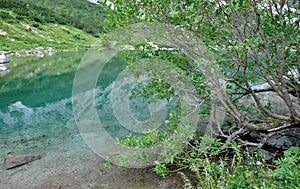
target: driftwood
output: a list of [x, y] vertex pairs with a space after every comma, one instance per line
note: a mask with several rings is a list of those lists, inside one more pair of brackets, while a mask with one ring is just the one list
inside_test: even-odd
[[8, 155], [4, 158], [3, 169], [8, 170], [8, 169], [12, 169], [26, 164], [39, 159], [42, 157], [40, 155], [36, 155], [20, 154], [13, 154], [15, 155], [9, 154], [11, 155]]

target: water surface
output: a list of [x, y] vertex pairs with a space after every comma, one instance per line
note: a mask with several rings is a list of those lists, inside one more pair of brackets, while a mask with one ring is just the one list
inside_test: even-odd
[[67, 53], [59, 53], [52, 56], [40, 57], [11, 57], [10, 72], [5, 76], [0, 79], [0, 156], [2, 157], [8, 153], [17, 153], [44, 150], [49, 146], [56, 143], [60, 143], [64, 141], [65, 137], [76, 134], [76, 126], [73, 120], [71, 99], [72, 87], [72, 82], [77, 68], [83, 55], [83, 52], [69, 52]]
[[[72, 92], [73, 80], [84, 52], [66, 52], [43, 57], [11, 57], [10, 72], [5, 76], [0, 78], [0, 157], [1, 163], [7, 154], [28, 154], [33, 153], [43, 155], [41, 160], [14, 170], [0, 171], [0, 188], [116, 188], [155, 188], [180, 188], [181, 179], [173, 175], [166, 179], [159, 178], [149, 169], [120, 169], [115, 167], [111, 169], [105, 169], [103, 160], [95, 155], [88, 147], [80, 135], [74, 119], [72, 103]], [[96, 101], [99, 118], [103, 121], [105, 128], [112, 136], [124, 136], [130, 132], [118, 123], [114, 116], [109, 98], [112, 89], [113, 83], [121, 72], [126, 68], [124, 59], [115, 56], [104, 68], [98, 79], [96, 87]], [[144, 100], [133, 100], [129, 107], [135, 110], [134, 118], [141, 120], [147, 119], [149, 113]]]
[[[52, 147], [61, 143], [65, 143], [71, 138], [80, 137], [77, 127], [75, 123], [72, 105], [72, 93], [73, 81], [77, 70], [80, 69], [84, 71], [94, 67], [98, 62], [90, 64], [89, 67], [79, 67], [84, 52], [66, 52], [43, 57], [11, 57], [10, 73], [0, 79], [0, 159], [7, 153], [40, 152], [51, 151]], [[112, 91], [116, 84], [115, 82], [120, 74], [126, 67], [126, 62], [122, 57], [117, 55], [110, 60], [104, 67], [98, 78], [96, 86], [92, 88], [96, 93], [96, 106], [98, 115], [104, 128], [112, 137], [125, 138], [128, 134], [137, 134], [121, 125], [115, 116], [112, 103], [110, 96]], [[150, 118], [150, 114], [148, 105], [145, 99], [141, 98], [129, 100], [129, 107], [132, 115], [128, 115], [139, 121], [143, 121]], [[88, 85], [82, 80], [83, 88], [87, 91], [92, 89], [84, 87]], [[124, 86], [118, 86], [121, 88], [128, 87], [125, 79]]]

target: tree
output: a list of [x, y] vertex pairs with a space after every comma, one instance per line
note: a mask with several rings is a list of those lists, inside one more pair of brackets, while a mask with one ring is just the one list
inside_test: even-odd
[[[216, 55], [216, 62], [219, 67], [221, 80], [214, 80], [195, 62], [191, 61], [189, 66], [193, 67], [193, 72], [200, 72], [205, 75], [209, 82], [219, 93], [216, 97], [226, 112], [233, 120], [234, 132], [224, 133], [217, 124], [211, 128], [214, 135], [225, 137], [227, 141], [238, 140], [243, 143], [262, 147], [269, 138], [282, 132], [293, 131], [299, 132], [300, 116], [300, 81], [299, 77], [300, 69], [299, 45], [300, 41], [300, 19], [299, 2], [295, 1], [280, 0], [255, 0], [233, 1], [213, 0], [183, 1], [172, 0], [160, 1], [145, 1], [112, 1], [113, 7], [107, 21], [109, 28], [120, 28], [135, 23], [148, 21], [156, 23], [162, 23], [171, 24], [178, 28], [184, 29], [196, 36], [198, 41], [205, 45], [207, 49]], [[253, 131], [262, 131], [267, 132], [267, 136], [256, 143], [243, 140], [239, 137]], [[275, 97], [288, 109], [284, 112], [276, 111], [281, 107], [277, 107], [271, 102]], [[254, 103], [244, 103], [246, 98], [252, 98]]]

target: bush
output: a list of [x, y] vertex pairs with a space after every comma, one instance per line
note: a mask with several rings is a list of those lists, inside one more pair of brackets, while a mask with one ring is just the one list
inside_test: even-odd
[[[179, 172], [183, 179], [185, 188], [191, 189], [198, 188], [212, 189], [219, 188], [225, 189], [240, 188], [286, 188], [293, 189], [300, 188], [299, 180], [300, 178], [300, 169], [299, 165], [300, 161], [300, 147], [292, 147], [284, 152], [284, 157], [274, 161], [276, 166], [274, 170], [271, 168], [274, 166], [268, 164], [259, 154], [268, 152], [262, 150], [252, 153], [245, 151], [236, 143], [232, 143], [228, 146], [233, 150], [233, 155], [228, 154], [222, 157], [215, 156], [199, 152], [196, 153], [192, 150], [185, 159], [177, 164], [181, 167], [187, 167], [196, 177], [196, 179], [189, 178], [185, 172]], [[212, 149], [219, 145], [219, 142], [215, 140], [205, 139], [205, 149], [207, 145]]]
[[0, 17], [3, 19], [14, 19], [14, 18], [9, 12], [2, 10], [0, 10]]
[[288, 188], [286, 189], [300, 188], [300, 148], [298, 147], [292, 147], [290, 148], [284, 152], [284, 157], [280, 158], [279, 159], [274, 161], [276, 168], [272, 173], [273, 178], [276, 179], [276, 185], [280, 188]]

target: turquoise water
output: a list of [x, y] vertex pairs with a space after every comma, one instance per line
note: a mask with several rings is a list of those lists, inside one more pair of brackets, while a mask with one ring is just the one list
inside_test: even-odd
[[25, 153], [42, 151], [55, 144], [63, 143], [69, 137], [75, 136], [78, 132], [73, 118], [71, 97], [72, 91], [72, 82], [77, 68], [84, 53], [82, 52], [61, 53], [41, 58], [37, 57], [11, 57], [10, 72], [5, 76], [0, 79], [0, 158], [9, 153]]
[[[0, 79], [0, 156], [2, 157], [8, 153], [21, 153], [36, 152], [47, 149], [56, 144], [63, 143], [72, 137], [79, 136], [77, 128], [73, 118], [72, 101], [72, 90], [73, 80], [79, 64], [85, 52], [69, 52], [67, 53], [60, 53], [45, 57], [11, 57], [10, 73]], [[100, 75], [97, 85], [105, 88], [110, 85], [121, 71], [125, 68], [125, 64], [122, 60], [117, 58], [112, 60], [105, 68], [104, 72]]]
[[[114, 169], [105, 169], [103, 160], [98, 161], [95, 155], [106, 158], [97, 153], [89, 145], [83, 134], [79, 132], [80, 127], [76, 124], [74, 116], [74, 98], [72, 97], [74, 78], [85, 52], [67, 52], [41, 58], [37, 57], [10, 57], [10, 72], [0, 79], [0, 163], [7, 154], [41, 154], [41, 160], [16, 169], [0, 171], [0, 188], [35, 188], [46, 188], [50, 186], [57, 188], [56, 181], [67, 188], [77, 185], [77, 178], [81, 178], [78, 188], [87, 188], [80, 186], [84, 185], [90, 186], [90, 181], [97, 186], [110, 186], [118, 188], [150, 188], [180, 188], [181, 179], [176, 175], [171, 175], [167, 180], [163, 180], [152, 173], [152, 168], [146, 169]], [[113, 137], [122, 138], [129, 134], [137, 134], [120, 124], [115, 114], [111, 97], [118, 77], [126, 68], [125, 60], [118, 56], [113, 58], [104, 67], [96, 82], [96, 86], [92, 88], [83, 81], [83, 89], [95, 92], [95, 105], [98, 116], [106, 133]], [[172, 106], [172, 104], [157, 104], [150, 108], [146, 100], [142, 98], [136, 98], [129, 101], [130, 116], [139, 121], [150, 119], [149, 113], [160, 109], [162, 105]], [[126, 79], [119, 83], [118, 90], [128, 89]], [[111, 149], [104, 141], [101, 146], [96, 143], [96, 148], [106, 148], [110, 154]], [[118, 109], [123, 111], [124, 106], [115, 103]], [[79, 70], [89, 69], [89, 67], [83, 67]], [[87, 128], [90, 127], [91, 122], [87, 122]], [[91, 69], [95, 65], [89, 65]], [[86, 99], [82, 99], [84, 104]], [[87, 78], [91, 76], [87, 74]]]
[[[75, 137], [80, 137], [77, 127], [74, 120], [72, 101], [72, 92], [73, 82], [77, 69], [85, 52], [68, 52], [66, 53], [58, 53], [51, 56], [41, 57], [11, 57], [10, 72], [5, 76], [0, 79], [0, 158], [9, 153], [23, 153], [51, 151], [53, 146], [64, 143], [69, 140]], [[106, 64], [98, 78], [96, 86], [96, 105], [99, 118], [107, 132], [114, 137], [123, 138], [132, 132], [127, 129], [120, 124], [114, 115], [112, 107], [112, 103], [109, 97], [112, 89], [113, 84], [118, 76], [126, 67], [125, 60], [118, 56], [113, 58]], [[149, 118], [149, 112], [148, 105], [145, 100], [137, 98], [130, 101], [130, 108], [134, 110], [132, 116], [137, 120], [142, 121]], [[85, 67], [81, 69], [89, 69]]]

